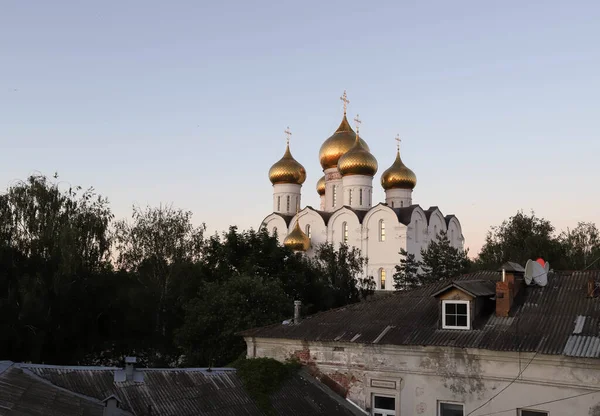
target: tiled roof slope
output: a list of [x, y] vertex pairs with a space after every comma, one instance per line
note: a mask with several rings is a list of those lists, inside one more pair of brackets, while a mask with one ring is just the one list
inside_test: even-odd
[[[143, 383], [132, 381], [114, 382], [114, 368], [92, 367], [71, 367], [18, 364], [53, 384], [78, 393], [87, 395], [101, 400], [113, 394], [122, 400], [122, 407], [137, 416], [216, 416], [263, 415], [243, 387], [234, 369], [214, 369], [210, 371], [203, 369], [135, 369], [143, 375]], [[307, 375], [301, 373], [286, 381], [271, 398], [278, 415], [354, 415], [349, 406], [335, 397], [333, 392], [329, 395], [313, 383]]]
[[[492, 312], [479, 317], [471, 330], [442, 330], [438, 324], [439, 303], [432, 295], [449, 285], [453, 281], [444, 281], [409, 292], [404, 292], [308, 316], [297, 325], [285, 325], [279, 324], [243, 331], [242, 335], [246, 336], [314, 341], [335, 341], [385, 345], [446, 346], [504, 351], [526, 351], [547, 354], [599, 358], [600, 354], [600, 298], [587, 298], [587, 282], [590, 277], [600, 281], [600, 271], [566, 273], [551, 273], [546, 287], [531, 286], [522, 288], [508, 317], [498, 317]], [[456, 278], [455, 282], [483, 280], [496, 281], [501, 279], [501, 272], [479, 272]]]
[[90, 416], [103, 416], [104, 405], [98, 400], [84, 397], [58, 387], [22, 370], [11, 362], [0, 362], [0, 416], [71, 416], [75, 415]]

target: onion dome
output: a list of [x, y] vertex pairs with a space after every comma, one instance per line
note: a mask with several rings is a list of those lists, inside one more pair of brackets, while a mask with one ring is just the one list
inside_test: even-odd
[[384, 190], [393, 189], [412, 189], [416, 186], [417, 180], [415, 173], [404, 164], [401, 159], [399, 149], [398, 149], [395, 161], [394, 162], [391, 167], [384, 171], [381, 177], [381, 184]]
[[286, 150], [282, 158], [274, 164], [272, 166], [269, 171], [269, 178], [272, 184], [285, 184], [283, 183], [302, 185], [306, 178], [306, 172], [304, 167], [294, 159], [290, 151], [289, 142], [286, 147]]
[[310, 247], [310, 240], [308, 236], [301, 230], [299, 225], [299, 221], [296, 221], [296, 224], [293, 230], [286, 237], [283, 242], [284, 246], [294, 251], [301, 251], [306, 252]]
[[[340, 157], [350, 150], [353, 146], [356, 139], [356, 135], [349, 123], [346, 117], [346, 114], [344, 114], [343, 120], [333, 135], [328, 138], [322, 145], [319, 152], [320, 163], [323, 169], [324, 170], [338, 166], [338, 161]], [[369, 152], [369, 148], [366, 142], [360, 139], [362, 146]]]
[[349, 151], [339, 158], [338, 163], [338, 170], [342, 176], [357, 175], [374, 176], [378, 169], [378, 164], [376, 159], [362, 143], [365, 142], [356, 135], [355, 143]]
[[322, 176], [318, 181], [316, 186], [317, 192], [321, 196], [325, 194], [325, 176]]

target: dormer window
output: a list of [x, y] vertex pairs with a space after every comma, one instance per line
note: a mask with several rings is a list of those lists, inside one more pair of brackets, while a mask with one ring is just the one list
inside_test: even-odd
[[467, 330], [470, 329], [470, 302], [465, 300], [442, 300], [442, 329], [463, 329]]

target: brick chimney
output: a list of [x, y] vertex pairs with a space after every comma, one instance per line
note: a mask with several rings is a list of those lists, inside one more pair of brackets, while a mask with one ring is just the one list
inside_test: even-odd
[[524, 268], [517, 263], [507, 262], [501, 267], [502, 277], [501, 281], [497, 282], [496, 287], [496, 315], [500, 317], [505, 317], [509, 316], [510, 311], [513, 305], [514, 301], [524, 284], [523, 278]]

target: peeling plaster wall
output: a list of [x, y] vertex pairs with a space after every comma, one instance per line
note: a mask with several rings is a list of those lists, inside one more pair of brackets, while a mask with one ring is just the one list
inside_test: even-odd
[[[330, 342], [311, 342], [292, 340], [247, 338], [248, 357], [271, 357], [282, 361], [291, 357], [299, 358], [316, 377], [364, 409], [368, 409], [373, 393], [396, 397], [398, 415], [437, 415], [437, 401], [462, 402], [465, 406], [466, 415], [487, 401], [503, 389], [523, 371], [522, 375], [509, 387], [488, 404], [471, 415], [475, 416], [504, 411], [498, 415], [516, 415], [516, 408], [527, 408], [550, 411], [552, 416], [592, 415], [600, 416], [600, 392], [593, 392], [600, 389], [600, 360], [541, 355], [443, 347], [416, 347]], [[577, 398], [545, 404], [536, 404], [585, 393], [590, 393]]]

